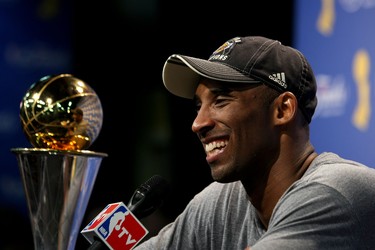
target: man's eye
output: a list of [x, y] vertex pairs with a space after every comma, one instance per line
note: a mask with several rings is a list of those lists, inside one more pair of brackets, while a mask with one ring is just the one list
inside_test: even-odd
[[223, 105], [229, 102], [229, 99], [227, 98], [220, 97], [215, 100], [215, 105]]

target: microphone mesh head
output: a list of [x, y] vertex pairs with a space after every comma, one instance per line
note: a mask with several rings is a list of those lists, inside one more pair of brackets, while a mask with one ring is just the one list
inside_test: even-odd
[[162, 177], [158, 175], [154, 175], [138, 188], [133, 195], [128, 205], [129, 209], [134, 213], [136, 217], [140, 219], [149, 215], [161, 206], [163, 202], [169, 191], [169, 183]]

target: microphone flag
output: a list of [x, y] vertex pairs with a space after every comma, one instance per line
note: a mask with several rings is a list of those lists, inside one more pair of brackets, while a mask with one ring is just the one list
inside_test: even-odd
[[108, 204], [80, 233], [92, 244], [97, 239], [98, 239], [107, 245], [110, 250], [129, 250], [134, 248], [149, 232], [126, 206], [123, 202], [119, 202]]

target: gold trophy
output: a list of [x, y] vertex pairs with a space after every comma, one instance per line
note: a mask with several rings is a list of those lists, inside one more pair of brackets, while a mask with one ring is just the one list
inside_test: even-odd
[[35, 250], [74, 250], [79, 231], [96, 178], [102, 160], [107, 154], [86, 150], [97, 138], [102, 126], [103, 114], [100, 100], [94, 90], [86, 83], [70, 74], [61, 74], [52, 76], [46, 76], [31, 85], [22, 100], [20, 106], [20, 116], [22, 128], [33, 148], [12, 148], [11, 151], [16, 155], [22, 179], [28, 207], [33, 236]]

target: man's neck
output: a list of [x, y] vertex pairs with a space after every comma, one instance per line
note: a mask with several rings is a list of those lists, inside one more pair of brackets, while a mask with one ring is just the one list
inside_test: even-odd
[[280, 164], [280, 162], [274, 165], [266, 176], [261, 180], [241, 181], [248, 195], [248, 199], [257, 210], [260, 219], [265, 227], [267, 228], [274, 209], [280, 198], [290, 186], [302, 177], [312, 162], [318, 154], [317, 154], [312, 147], [303, 158], [294, 162], [284, 163]]

